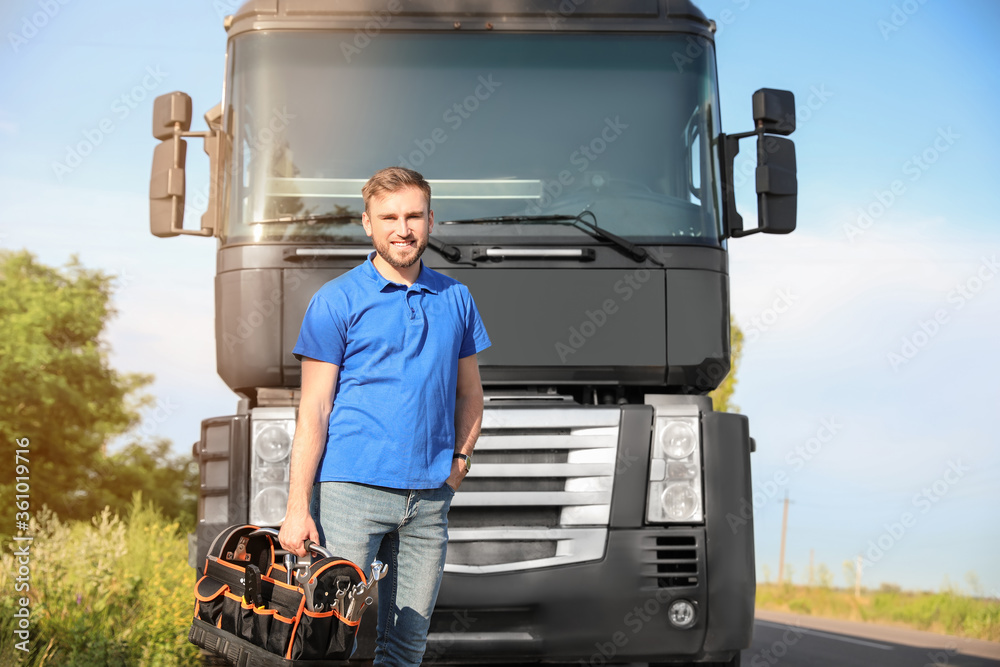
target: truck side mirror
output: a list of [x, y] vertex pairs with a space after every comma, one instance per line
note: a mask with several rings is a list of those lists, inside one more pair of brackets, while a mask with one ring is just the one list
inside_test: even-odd
[[755, 92], [752, 98], [753, 116], [756, 127], [763, 128], [763, 132], [787, 136], [794, 132], [796, 120], [794, 94], [789, 91], [785, 91], [765, 88]]
[[765, 233], [787, 234], [795, 230], [796, 223], [797, 189], [796, 162], [794, 142], [786, 138], [765, 135], [758, 138], [758, 165], [756, 171], [756, 189], [758, 197], [758, 211], [760, 230]]
[[215, 138], [219, 131], [211, 129], [207, 132], [190, 132], [192, 101], [186, 93], [175, 91], [157, 97], [154, 102], [152, 134], [162, 142], [154, 149], [149, 195], [150, 203], [150, 231], [156, 237], [171, 237], [183, 234], [211, 236], [214, 230], [203, 223], [201, 230], [185, 230], [183, 226], [185, 195], [185, 171], [187, 142], [181, 137], [199, 136], [208, 141]]
[[152, 133], [154, 137], [161, 140], [171, 139], [174, 135], [175, 124], [182, 132], [187, 132], [190, 127], [192, 112], [192, 100], [186, 93], [175, 91], [158, 97], [154, 100]]
[[[753, 111], [755, 130], [731, 135], [720, 134], [718, 142], [722, 175], [724, 231], [723, 238], [737, 238], [759, 232], [787, 234], [796, 228], [797, 186], [797, 169], [794, 144], [791, 140], [775, 135], [789, 135], [795, 130], [795, 105], [793, 92], [761, 88], [753, 94]], [[744, 231], [742, 217], [736, 209], [734, 178], [734, 160], [739, 151], [739, 140], [757, 135], [756, 191], [758, 196], [758, 227]]]
[[185, 194], [185, 182], [186, 140], [172, 137], [164, 140], [154, 149], [154, 153], [149, 195], [150, 203], [150, 230], [153, 235], [159, 237], [171, 237], [179, 235], [178, 229], [183, 225]]

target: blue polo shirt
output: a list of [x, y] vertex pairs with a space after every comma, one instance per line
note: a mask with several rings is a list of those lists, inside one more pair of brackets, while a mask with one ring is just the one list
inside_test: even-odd
[[339, 369], [325, 450], [318, 467], [316, 481], [349, 481], [403, 489], [439, 488], [450, 475], [455, 444], [454, 421], [458, 360], [478, 353], [491, 344], [469, 290], [459, 282], [422, 265], [416, 281], [410, 287], [387, 280], [375, 269], [372, 252], [366, 262], [320, 287], [306, 311], [293, 354], [335, 364]]

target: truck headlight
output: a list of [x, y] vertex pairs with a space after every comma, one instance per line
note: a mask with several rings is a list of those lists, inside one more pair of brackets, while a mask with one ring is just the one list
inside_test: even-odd
[[658, 415], [655, 420], [654, 445], [651, 450], [650, 478], [646, 521], [659, 523], [676, 522], [699, 522], [703, 520], [703, 509], [701, 489], [701, 461], [699, 419], [693, 416], [665, 416]]
[[283, 522], [286, 510], [288, 494], [290, 456], [295, 427], [295, 408], [255, 408], [251, 414], [252, 428], [251, 432], [250, 495], [249, 523], [264, 526], [276, 526]]
[[693, 428], [687, 423], [679, 421], [669, 421], [660, 433], [659, 442], [664, 455], [670, 459], [679, 460], [688, 458], [694, 450], [697, 444], [697, 435]]

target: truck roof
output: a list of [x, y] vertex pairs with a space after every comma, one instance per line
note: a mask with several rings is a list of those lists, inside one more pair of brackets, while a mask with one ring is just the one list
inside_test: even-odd
[[698, 34], [711, 40], [716, 26], [689, 0], [248, 0], [231, 16], [226, 17], [225, 26], [230, 37], [249, 31], [272, 30], [362, 30], [372, 35], [379, 32], [406, 31], [585, 32], [684, 32]]

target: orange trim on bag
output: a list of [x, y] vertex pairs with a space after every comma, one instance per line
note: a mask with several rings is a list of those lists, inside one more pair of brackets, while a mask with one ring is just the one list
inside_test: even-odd
[[245, 566], [242, 567], [226, 561], [222, 560], [216, 560], [215, 563], [222, 566], [227, 567], [241, 573], [245, 573], [246, 569]]
[[265, 580], [276, 586], [282, 587], [298, 593], [303, 593], [302, 588], [297, 586], [288, 584], [285, 582], [262, 575], [262, 580]]
[[320, 574], [331, 567], [338, 565], [345, 564], [349, 565], [355, 569], [360, 576], [363, 583], [367, 584], [367, 580], [364, 573], [358, 565], [348, 560], [343, 559], [337, 560], [325, 564], [314, 573], [312, 575], [309, 581], [312, 581]]
[[241, 608], [245, 610], [252, 610], [258, 614], [273, 615], [277, 613], [277, 609], [269, 609], [263, 606], [258, 607], [252, 604], [246, 602], [245, 600], [241, 600]]
[[354, 627], [360, 624], [360, 619], [356, 621], [350, 621], [336, 612], [335, 610], [331, 609], [330, 611], [324, 612], [313, 612], [306, 610], [302, 613], [306, 616], [313, 618], [327, 618], [332, 616], [335, 617], [346, 625]]
[[199, 592], [200, 585], [204, 580], [208, 578], [207, 575], [201, 578], [195, 585], [195, 595], [196, 601], [203, 601], [207, 602], [213, 600], [218, 597], [219, 593], [229, 589], [229, 587], [226, 583], [218, 582], [220, 587], [208, 596], [202, 596]]
[[296, 614], [292, 619], [292, 624], [291, 637], [288, 647], [285, 658], [291, 660], [292, 650], [295, 645], [295, 635], [304, 610], [305, 596], [303, 595], [299, 602]]

